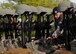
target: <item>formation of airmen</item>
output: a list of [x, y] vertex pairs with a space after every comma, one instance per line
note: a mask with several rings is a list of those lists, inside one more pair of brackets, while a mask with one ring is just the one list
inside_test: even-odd
[[[70, 44], [73, 44], [73, 41], [76, 41], [75, 39], [76, 37], [75, 31], [76, 33], [76, 27], [75, 29], [76, 25], [75, 26], [76, 22], [75, 24], [76, 20], [75, 22], [76, 15], [75, 17], [76, 10], [75, 7], [76, 9], [76, 4], [69, 2], [62, 2], [57, 5], [59, 6], [56, 6], [53, 10], [48, 8], [45, 8], [41, 6], [36, 7], [32, 6], [29, 6], [25, 4], [21, 4], [16, 7], [16, 10], [12, 9], [13, 8], [8, 8], [0, 7], [0, 42], [1, 42], [0, 44], [3, 43], [3, 48], [7, 48], [8, 50], [8, 46], [9, 48], [11, 44], [12, 47], [18, 48], [16, 47], [21, 47], [26, 48], [26, 42], [31, 42], [32, 40], [32, 32], [35, 31], [35, 39], [33, 40], [39, 40], [39, 46], [42, 46], [46, 48], [46, 50], [48, 45], [48, 48], [52, 46], [50, 45], [56, 45], [60, 44], [65, 46], [64, 47], [68, 50], [70, 50], [74, 51], [74, 46]], [[56, 28], [53, 28], [53, 31], [51, 31], [52, 23], [54, 23], [54, 27]], [[47, 46], [44, 45], [48, 44], [47, 45]], [[1, 47], [0, 49], [2, 50]]]

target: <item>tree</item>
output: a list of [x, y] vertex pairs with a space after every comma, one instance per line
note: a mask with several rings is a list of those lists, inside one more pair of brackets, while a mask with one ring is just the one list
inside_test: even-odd
[[52, 8], [58, 4], [59, 3], [54, 1], [56, 0], [12, 0], [19, 3], [17, 4], [24, 4], [36, 6], [42, 6]]
[[18, 4], [24, 4], [36, 6], [41, 6], [45, 7], [52, 8], [58, 5], [59, 1], [69, 1], [67, 0], [8, 0], [10, 3], [10, 1], [14, 1]]
[[2, 6], [9, 7], [13, 6], [13, 5], [8, 3], [4, 3], [0, 5]]

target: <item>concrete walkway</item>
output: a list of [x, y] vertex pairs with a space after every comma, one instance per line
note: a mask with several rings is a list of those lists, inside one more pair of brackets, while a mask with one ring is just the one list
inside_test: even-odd
[[47, 54], [44, 52], [40, 52], [38, 49], [38, 45], [36, 44], [34, 44], [40, 40], [36, 40], [38, 41], [33, 41], [29, 43], [25, 44], [28, 45], [26, 46], [33, 49], [33, 54]]

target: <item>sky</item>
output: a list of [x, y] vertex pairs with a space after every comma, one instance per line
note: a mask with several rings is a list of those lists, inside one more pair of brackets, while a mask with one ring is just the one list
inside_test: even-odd
[[8, 1], [6, 0], [0, 0], [0, 3], [8, 3]]
[[[0, 0], [0, 4], [3, 3], [9, 3], [8, 0]], [[11, 1], [12, 4], [17, 4], [13, 1]]]
[[69, 0], [72, 2], [76, 3], [76, 0]]

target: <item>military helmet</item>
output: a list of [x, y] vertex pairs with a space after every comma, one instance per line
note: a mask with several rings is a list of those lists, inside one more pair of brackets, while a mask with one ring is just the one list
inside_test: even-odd
[[55, 7], [54, 8], [52, 14], [56, 14], [55, 13], [60, 11], [60, 10], [57, 6]]

